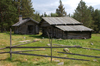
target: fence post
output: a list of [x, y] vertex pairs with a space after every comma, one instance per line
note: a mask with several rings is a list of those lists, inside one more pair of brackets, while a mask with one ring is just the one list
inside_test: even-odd
[[11, 54], [12, 50], [11, 48], [12, 44], [12, 29], [10, 27], [10, 59], [12, 59], [12, 52]]
[[50, 41], [51, 49], [51, 63], [52, 61], [52, 33], [51, 36], [51, 43]]
[[[49, 36], [49, 41], [51, 49], [51, 63], [52, 61], [52, 34], [49, 34], [47, 31], [48, 38]], [[50, 40], [51, 38], [51, 42]]]

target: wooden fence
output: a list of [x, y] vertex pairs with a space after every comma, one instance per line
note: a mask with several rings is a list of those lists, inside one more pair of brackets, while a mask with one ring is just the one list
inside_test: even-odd
[[[52, 47], [52, 36], [48, 34], [50, 45], [50, 47], [33, 47], [25, 46], [27, 47], [23, 46], [25, 47], [21, 46], [23, 47], [18, 47], [18, 46], [27, 44], [32, 43], [37, 41], [29, 42], [24, 44], [20, 44], [12, 46], [12, 39], [11, 35], [12, 31], [10, 28], [10, 46], [4, 48], [0, 48], [0, 50], [7, 49], [7, 48], [11, 50], [8, 52], [0, 52], [0, 54], [9, 53], [10, 55], [10, 59], [12, 59], [12, 54], [16, 54], [25, 55], [37, 56], [46, 57], [50, 57], [51, 58], [51, 62], [52, 62], [52, 58], [56, 58], [65, 59], [77, 60], [86, 61], [91, 61], [89, 60], [82, 59], [70, 58], [62, 57], [52, 56], [52, 48], [80, 48], [85, 49], [96, 50], [100, 51], [100, 49], [88, 48], [83, 47], [79, 46], [64, 46], [56, 47]], [[51, 50], [51, 56], [44, 55], [32, 54], [26, 53], [22, 53], [20, 52], [24, 52], [37, 51], [42, 51], [40, 50], [31, 50], [17, 51], [12, 51], [13, 48], [50, 48]], [[73, 55], [84, 56], [89, 57], [100, 58], [100, 56], [96, 56], [86, 55], [71, 53], [63, 52], [59, 52], [57, 53], [68, 54]]]

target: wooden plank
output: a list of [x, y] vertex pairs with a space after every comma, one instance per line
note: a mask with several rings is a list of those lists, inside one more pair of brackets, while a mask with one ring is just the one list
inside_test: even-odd
[[86, 55], [73, 53], [61, 52], [57, 52], [59, 53], [66, 54], [75, 55], [82, 56], [91, 57], [100, 58], [100, 56], [96, 56]]
[[36, 51], [44, 51], [42, 50], [25, 50], [23, 51], [11, 51], [14, 52], [25, 52]]
[[47, 33], [49, 40], [49, 44], [50, 42], [50, 36], [48, 32]]
[[12, 51], [12, 47], [11, 49], [12, 43], [12, 29], [10, 27], [10, 59], [12, 59], [12, 52], [11, 54]]
[[0, 50], [6, 49], [6, 47], [4, 48], [0, 48]]
[[[52, 48], [50, 47], [27, 47], [23, 46], [25, 47], [5, 47], [8, 48]], [[54, 48], [82, 48], [79, 46], [66, 46], [64, 47], [51, 47]]]
[[9, 52], [0, 52], [0, 54], [11, 53]]
[[[100, 49], [92, 48], [88, 48], [79, 46], [80, 47], [83, 49], [95, 50], [96, 50], [100, 51]], [[66, 47], [67, 45], [55, 44], [52, 45], [62, 46]], [[78, 46], [77, 46], [77, 47], [78, 47]]]
[[[52, 61], [52, 35], [51, 35], [47, 32], [47, 33], [49, 40], [50, 45], [51, 49], [51, 63]], [[51, 42], [50, 40], [50, 36], [51, 36]]]
[[51, 36], [51, 45], [50, 43], [51, 47], [51, 63], [52, 61], [52, 33]]
[[[27, 44], [32, 43], [37, 41], [31, 41], [33, 42], [23, 43], [25, 44], [20, 44], [12, 46], [10, 47], [16, 47], [22, 45], [23, 45]], [[6, 47], [4, 48], [0, 48], [0, 50], [7, 49]]]
[[96, 50], [100, 51], [100, 49], [90, 48], [81, 47], [83, 48], [81, 49], [87, 49], [92, 50]]
[[[51, 57], [51, 56], [43, 55], [33, 54], [24, 53], [20, 53], [12, 52], [14, 54], [18, 54], [25, 55], [36, 56], [47, 57]], [[80, 59], [70, 58], [62, 57], [52, 56], [53, 57], [51, 58], [56, 58], [65, 59], [76, 60], [85, 61], [89, 61], [91, 60]]]

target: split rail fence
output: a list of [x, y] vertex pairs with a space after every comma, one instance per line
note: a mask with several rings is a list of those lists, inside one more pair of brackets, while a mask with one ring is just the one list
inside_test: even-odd
[[[61, 57], [53, 56], [52, 53], [52, 48], [81, 48], [85, 49], [96, 50], [100, 51], [100, 49], [89, 48], [85, 48], [80, 46], [62, 46], [56, 47], [52, 47], [52, 34], [51, 36], [48, 32], [49, 41], [50, 43], [50, 47], [30, 47], [28, 46], [24, 47], [26, 46], [22, 47], [24, 46], [20, 47], [18, 46], [23, 45], [35, 42], [37, 41], [29, 42], [24, 44], [20, 44], [12, 46], [12, 37], [11, 32], [12, 34], [12, 29], [10, 29], [10, 46], [4, 48], [0, 48], [0, 50], [7, 49], [7, 48], [11, 50], [8, 52], [0, 52], [0, 54], [9, 53], [10, 55], [10, 59], [12, 59], [12, 54], [16, 54], [25, 55], [37, 56], [46, 57], [50, 57], [51, 58], [51, 62], [52, 62], [52, 58], [56, 58], [65, 59], [78, 60], [85, 61], [89, 61], [91, 60], [79, 59], [73, 58]], [[40, 50], [31, 50], [17, 51], [12, 51], [13, 48], [50, 48], [51, 50], [51, 56], [43, 55], [33, 54], [25, 53], [21, 53], [24, 52], [37, 51], [42, 51]], [[96, 56], [86, 55], [73, 53], [62, 52], [58, 52], [58, 53], [67, 54], [73, 55], [84, 56], [89, 57], [100, 58], [100, 56]]]

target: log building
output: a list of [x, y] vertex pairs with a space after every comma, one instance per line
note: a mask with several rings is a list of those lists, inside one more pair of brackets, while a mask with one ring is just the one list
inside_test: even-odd
[[89, 28], [82, 25], [83, 24], [74, 19], [70, 17], [43, 17], [40, 23], [39, 24], [39, 25], [42, 29], [43, 36], [48, 36], [47, 32], [50, 34], [52, 34], [52, 37], [55, 38], [70, 39], [87, 39], [91, 38], [91, 33], [93, 30]]
[[19, 22], [18, 22], [11, 26], [15, 27], [14, 28], [14, 33], [17, 34], [38, 34], [39, 32], [39, 28], [38, 23], [40, 23], [36, 21], [31, 18], [27, 18], [23, 19], [22, 18], [21, 14], [19, 17]]

